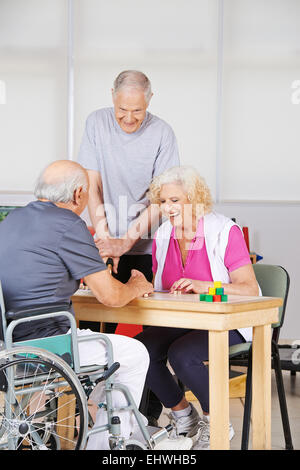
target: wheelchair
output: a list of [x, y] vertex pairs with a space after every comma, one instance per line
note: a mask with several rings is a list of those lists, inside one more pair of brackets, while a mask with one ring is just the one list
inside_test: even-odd
[[[0, 296], [2, 340], [0, 355], [0, 450], [84, 450], [90, 435], [100, 432], [109, 431], [109, 449], [114, 450], [154, 450], [157, 443], [168, 436], [171, 426], [164, 428], [147, 428], [130, 392], [126, 386], [114, 382], [114, 374], [121, 365], [113, 360], [113, 352], [111, 343], [107, 336], [102, 333], [78, 337], [76, 323], [73, 315], [67, 309], [65, 304], [38, 307], [16, 311], [6, 311], [0, 281]], [[30, 322], [64, 315], [70, 322], [70, 333], [66, 334], [18, 342], [13, 342], [13, 329], [23, 322]], [[94, 340], [98, 338], [105, 342], [107, 349], [107, 364], [81, 367], [79, 361], [78, 342]], [[91, 428], [93, 421], [89, 412], [88, 401], [92, 392], [100, 382], [103, 382], [105, 401], [97, 405], [107, 413], [107, 424]], [[120, 420], [118, 413], [121, 409], [134, 413], [138, 426], [138, 434], [126, 440], [122, 437]], [[116, 390], [121, 391], [126, 398], [127, 406], [118, 409], [113, 406], [112, 394]]]

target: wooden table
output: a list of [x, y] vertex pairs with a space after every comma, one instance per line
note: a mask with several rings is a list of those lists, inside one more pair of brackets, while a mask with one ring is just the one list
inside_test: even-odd
[[86, 291], [79, 291], [72, 297], [77, 323], [81, 320], [90, 321], [124, 323], [209, 330], [209, 385], [210, 407], [210, 449], [229, 449], [229, 361], [228, 330], [246, 327], [253, 327], [253, 371], [252, 414], [253, 449], [271, 449], [271, 324], [278, 321], [278, 307], [282, 305], [282, 299], [267, 297], [254, 297], [228, 296], [228, 302], [214, 303], [199, 301], [199, 294], [185, 294], [178, 295], [156, 292], [147, 298], [137, 298], [124, 307], [116, 308], [107, 307], [99, 303], [93, 295]]

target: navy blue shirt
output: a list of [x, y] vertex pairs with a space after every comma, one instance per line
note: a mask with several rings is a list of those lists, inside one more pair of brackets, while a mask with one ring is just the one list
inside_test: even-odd
[[[6, 310], [15, 310], [43, 304], [47, 305], [59, 302], [70, 303], [70, 298], [78, 288], [80, 279], [90, 274], [107, 269], [100, 255], [92, 237], [84, 221], [77, 215], [70, 210], [61, 208], [50, 202], [35, 201], [30, 203], [25, 207], [15, 209], [0, 224], [0, 277], [2, 284], [5, 302]], [[30, 322], [17, 326], [14, 333], [14, 340], [48, 336], [65, 333], [69, 327], [68, 319], [48, 319], [35, 322]]]

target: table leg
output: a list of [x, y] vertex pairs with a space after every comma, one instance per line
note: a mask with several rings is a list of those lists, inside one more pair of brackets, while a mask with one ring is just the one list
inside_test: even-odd
[[229, 358], [228, 331], [209, 331], [209, 385], [210, 407], [210, 448], [213, 450], [227, 450], [230, 448], [229, 441]]
[[253, 449], [271, 449], [271, 325], [259, 326], [253, 328], [253, 356], [252, 389], [252, 425]]

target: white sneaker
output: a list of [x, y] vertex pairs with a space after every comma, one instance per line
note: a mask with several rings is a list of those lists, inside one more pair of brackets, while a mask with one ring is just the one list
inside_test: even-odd
[[192, 437], [197, 433], [199, 426], [200, 417], [197, 411], [194, 407], [192, 403], [190, 405], [192, 410], [190, 415], [178, 418], [175, 417], [172, 412], [168, 416], [170, 420], [170, 424], [174, 427], [170, 433], [170, 438], [177, 438], [180, 436]]
[[[199, 424], [199, 428], [197, 434], [194, 439], [195, 444], [194, 444], [192, 449], [195, 450], [209, 450], [210, 448], [210, 426], [209, 419], [204, 415], [202, 419], [200, 420]], [[232, 425], [230, 422], [229, 427], [229, 441], [233, 438], [235, 433]]]
[[190, 438], [182, 436], [179, 436], [175, 438], [168, 438], [164, 439], [161, 441], [156, 445], [155, 446], [153, 450], [189, 450], [192, 448], [193, 444], [193, 440]]

